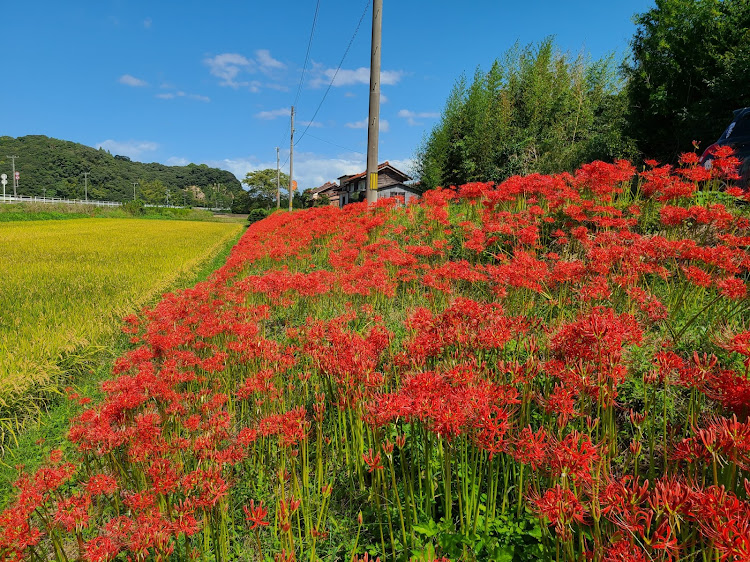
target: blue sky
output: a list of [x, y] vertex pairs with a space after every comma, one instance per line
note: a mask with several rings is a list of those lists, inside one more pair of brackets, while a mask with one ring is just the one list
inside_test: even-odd
[[[205, 163], [232, 171], [241, 180], [248, 171], [276, 166], [275, 147], [280, 145], [282, 164], [289, 156], [289, 108], [296, 98], [297, 139], [309, 127], [295, 148], [294, 174], [302, 190], [363, 169], [365, 165], [371, 11], [367, 13], [328, 95], [313, 122], [313, 116], [364, 11], [365, 0], [321, 0], [304, 83], [297, 94], [317, 0], [243, 1], [85, 0], [4, 2], [0, 40], [3, 80], [1, 134], [16, 137], [35, 133], [104, 148], [140, 161], [170, 164]], [[547, 0], [509, 1], [384, 0], [380, 161], [388, 160], [407, 170], [419, 143], [436, 122], [451, 87], [462, 71], [471, 76], [477, 66], [485, 69], [515, 43], [535, 43], [552, 34], [559, 49], [576, 53], [585, 50], [591, 57], [625, 56], [635, 28], [631, 17], [652, 7], [653, 0]]]

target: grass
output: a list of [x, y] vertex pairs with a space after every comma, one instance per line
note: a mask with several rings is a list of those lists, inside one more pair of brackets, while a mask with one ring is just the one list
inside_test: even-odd
[[0, 256], [0, 413], [0, 447], [12, 440], [29, 416], [41, 414], [51, 396], [58, 395], [74, 373], [90, 371], [103, 344], [109, 342], [123, 316], [138, 309], [175, 284], [180, 277], [193, 271], [237, 236], [241, 229], [240, 225], [202, 222], [96, 218], [59, 221], [0, 223], [0, 235], [5, 247]]

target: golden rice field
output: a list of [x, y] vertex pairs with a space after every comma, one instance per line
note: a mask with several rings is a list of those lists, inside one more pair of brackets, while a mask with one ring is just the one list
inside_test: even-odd
[[79, 219], [62, 221], [0, 222], [0, 434], [18, 422], [17, 411], [34, 407], [33, 394], [55, 392], [63, 370], [59, 365], [68, 357], [89, 353], [119, 329], [121, 318], [145, 304], [215, 254], [240, 232], [242, 225], [225, 223], [121, 219]]

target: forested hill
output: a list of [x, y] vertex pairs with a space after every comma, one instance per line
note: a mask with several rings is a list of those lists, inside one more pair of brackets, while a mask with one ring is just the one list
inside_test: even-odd
[[39, 135], [31, 135], [17, 138], [0, 136], [0, 172], [9, 175], [6, 190], [12, 193], [11, 170], [11, 160], [7, 155], [16, 155], [15, 169], [20, 172], [18, 195], [45, 195], [49, 197], [84, 198], [84, 172], [88, 172], [88, 199], [126, 201], [133, 199], [135, 181], [136, 197], [150, 203], [165, 203], [168, 193], [170, 201], [179, 204], [226, 204], [242, 191], [241, 183], [231, 172], [204, 165], [168, 166], [157, 163], [143, 163], [132, 161], [127, 156], [113, 155], [102, 148], [97, 149], [80, 144]]

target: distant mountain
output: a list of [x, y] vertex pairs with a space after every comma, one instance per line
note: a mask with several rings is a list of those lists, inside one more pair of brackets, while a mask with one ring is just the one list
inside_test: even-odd
[[136, 197], [149, 203], [165, 203], [167, 199], [176, 204], [202, 205], [206, 204], [228, 206], [237, 195], [243, 192], [240, 181], [230, 172], [205, 165], [169, 166], [156, 163], [143, 163], [131, 161], [127, 156], [113, 155], [102, 148], [96, 149], [77, 143], [36, 135], [17, 137], [0, 136], [0, 172], [8, 175], [7, 193], [12, 193], [11, 160], [7, 155], [16, 155], [15, 168], [20, 174], [18, 194], [70, 198], [83, 198], [85, 189], [84, 172], [88, 172], [88, 199], [126, 201], [133, 200], [135, 182]]

